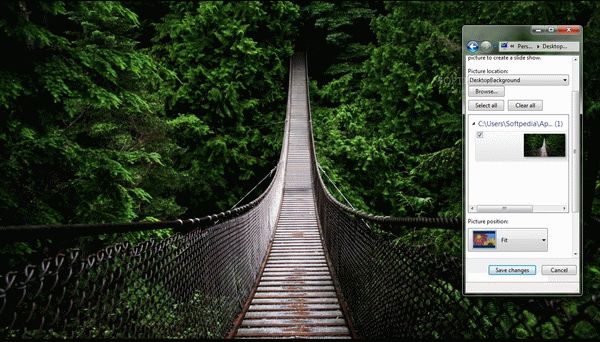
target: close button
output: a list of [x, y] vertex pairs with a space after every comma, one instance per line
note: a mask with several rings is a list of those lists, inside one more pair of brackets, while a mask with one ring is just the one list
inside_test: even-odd
[[577, 267], [574, 265], [543, 265], [542, 268], [542, 275], [573, 275], [577, 274], [577, 270], [576, 272]]

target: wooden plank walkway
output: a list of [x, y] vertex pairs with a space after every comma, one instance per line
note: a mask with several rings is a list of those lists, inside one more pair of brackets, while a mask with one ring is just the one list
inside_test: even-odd
[[311, 167], [307, 94], [304, 55], [296, 55], [292, 61], [291, 110], [288, 155], [282, 205], [271, 250], [254, 296], [235, 335], [236, 338], [350, 338], [351, 336], [341, 309], [328, 265], [325, 257], [317, 222], [311, 178]]

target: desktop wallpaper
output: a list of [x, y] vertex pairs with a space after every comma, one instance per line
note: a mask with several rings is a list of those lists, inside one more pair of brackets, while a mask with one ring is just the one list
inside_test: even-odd
[[[339, 237], [340, 241], [374, 241], [372, 245], [349, 245], [330, 259], [333, 265], [358, 253], [353, 268], [335, 268], [344, 289], [344, 272], [362, 276], [373, 294], [368, 311], [358, 299], [358, 285], [342, 292], [349, 305], [343, 311], [351, 325], [352, 337], [475, 338], [600, 338], [600, 178], [600, 80], [600, 3], [590, 1], [456, 2], [304, 1], [250, 2], [176, 1], [22, 1], [0, 2], [0, 202], [0, 226], [62, 225], [168, 221], [204, 217], [250, 202], [269, 189], [269, 180], [283, 145], [290, 59], [297, 52], [305, 52], [316, 161], [330, 195], [349, 208], [374, 216], [461, 220], [462, 204], [461, 29], [464, 24], [580, 24], [584, 28], [583, 203], [583, 296], [570, 298], [464, 298], [460, 291], [461, 228], [439, 228], [433, 222], [417, 229], [409, 224], [394, 225], [394, 232], [379, 235], [376, 221], [360, 221], [357, 216], [331, 216], [330, 224], [367, 225], [375, 232]], [[0, 337], [5, 338], [140, 338], [226, 338], [252, 287], [243, 287], [241, 277], [208, 270], [209, 261], [221, 268], [220, 259], [244, 264], [238, 250], [219, 242], [191, 254], [175, 268], [169, 268], [169, 257], [153, 265], [154, 274], [105, 286], [101, 280], [135, 273], [136, 263], [119, 274], [120, 260], [105, 264], [105, 246], [154, 246], [155, 241], [175, 241], [180, 234], [166, 226], [159, 229], [38, 238], [34, 230], [24, 239], [0, 241], [0, 290], [13, 295], [0, 298]], [[242, 299], [230, 305], [223, 293], [207, 301], [209, 290], [171, 295], [205, 278], [187, 277], [172, 288], [164, 279], [186, 272], [186, 267], [206, 268], [206, 277], [236, 285]], [[22, 298], [15, 288], [39, 278], [27, 270], [56, 266], [75, 246], [88, 265], [48, 274], [42, 286], [32, 286]], [[531, 136], [523, 155], [534, 157], [545, 138], [552, 154], [564, 155], [564, 137]], [[89, 272], [57, 294], [47, 295], [86, 268]], [[473, 237], [484, 247], [495, 242], [495, 236]], [[59, 297], [73, 295], [73, 300], [41, 307]], [[26, 301], [39, 289], [36, 310]], [[186, 244], [165, 246], [186, 254]], [[153, 297], [168, 298], [159, 306], [152, 306]], [[81, 297], [91, 302], [74, 310]], [[325, 245], [331, 253], [335, 245], [334, 241]], [[386, 247], [399, 253], [390, 258]], [[102, 266], [94, 270], [91, 259]], [[417, 265], [436, 265], [429, 270]], [[250, 239], [253, 232], [238, 239]]]

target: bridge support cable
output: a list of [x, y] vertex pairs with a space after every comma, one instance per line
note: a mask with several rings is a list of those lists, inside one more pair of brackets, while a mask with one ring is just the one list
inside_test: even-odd
[[342, 197], [347, 204], [353, 209], [356, 210], [356, 209], [341, 191], [337, 186], [335, 183], [324, 170], [318, 162], [316, 164], [321, 173], [326, 176], [326, 177], [336, 190]]
[[277, 166], [274, 167], [274, 168], [270, 170], [268, 174], [264, 177], [250, 190], [237, 202], [228, 210], [231, 210], [235, 208], [249, 195], [268, 178], [270, 177], [277, 168]]
[[[316, 162], [317, 167], [320, 171], [328, 180], [342, 197], [347, 204], [354, 210], [356, 210], [356, 209], [350, 202], [337, 186], [335, 183], [324, 170], [318, 162]], [[370, 227], [367, 222], [363, 219], [361, 219], [366, 226], [370, 228]]]

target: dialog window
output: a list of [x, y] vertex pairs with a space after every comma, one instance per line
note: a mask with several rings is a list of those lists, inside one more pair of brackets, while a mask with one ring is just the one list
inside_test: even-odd
[[581, 259], [581, 161], [582, 67], [583, 33], [580, 25], [466, 25], [462, 31], [463, 55], [463, 116], [464, 120], [463, 189], [463, 294], [468, 295], [582, 295]]

